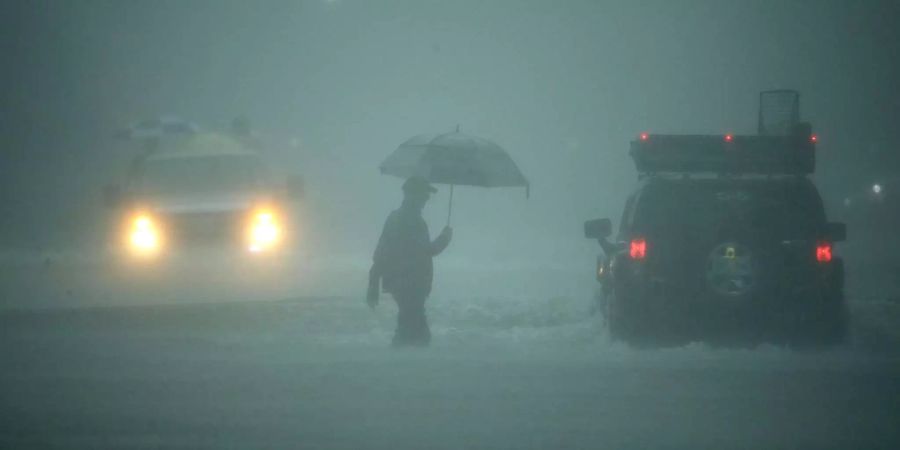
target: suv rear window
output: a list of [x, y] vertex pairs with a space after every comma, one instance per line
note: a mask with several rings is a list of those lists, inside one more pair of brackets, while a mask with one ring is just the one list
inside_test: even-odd
[[819, 195], [808, 180], [773, 181], [723, 180], [695, 180], [671, 181], [667, 180], [649, 183], [639, 197], [631, 228], [640, 232], [658, 234], [663, 233], [667, 230], [680, 230], [682, 235], [695, 233], [717, 233], [727, 227], [738, 228], [779, 239], [801, 239], [808, 238], [819, 230], [825, 219], [823, 207]]

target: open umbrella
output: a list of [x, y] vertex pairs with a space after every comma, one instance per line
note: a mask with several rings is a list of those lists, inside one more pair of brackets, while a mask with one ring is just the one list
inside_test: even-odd
[[456, 132], [418, 135], [401, 144], [380, 166], [381, 173], [404, 178], [420, 176], [433, 183], [450, 185], [450, 197], [448, 209], [448, 225], [452, 214], [453, 186], [458, 185], [485, 187], [526, 187], [526, 196], [529, 189], [529, 183], [507, 152], [491, 141], [462, 133], [457, 126]]

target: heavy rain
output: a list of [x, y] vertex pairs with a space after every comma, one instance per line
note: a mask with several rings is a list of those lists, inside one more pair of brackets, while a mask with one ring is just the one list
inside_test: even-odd
[[900, 7], [896, 1], [799, 1], [301, 0], [288, 2], [196, 1], [9, 1], [0, 2], [0, 90], [0, 448], [299, 448], [322, 449], [787, 448], [899, 448], [900, 444], [900, 118]]

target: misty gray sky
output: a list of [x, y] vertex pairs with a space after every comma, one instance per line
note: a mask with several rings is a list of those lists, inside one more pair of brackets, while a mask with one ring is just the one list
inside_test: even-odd
[[[868, 147], [897, 141], [896, 121], [900, 111], [897, 20], [900, 10], [896, 2], [754, 1], [601, 2], [595, 1], [335, 1], [287, 2], [95, 2], [3, 3], [1, 34], [6, 63], [2, 80], [2, 227], [7, 242], [40, 242], [61, 229], [88, 228], [103, 185], [117, 180], [115, 128], [138, 118], [171, 112], [212, 128], [225, 126], [235, 115], [247, 114], [262, 132], [301, 140], [298, 153], [271, 155], [286, 168], [307, 177], [311, 201], [342, 251], [370, 252], [384, 216], [399, 200], [399, 180], [379, 176], [376, 165], [403, 140], [415, 134], [455, 128], [492, 139], [507, 149], [533, 183], [531, 200], [520, 191], [458, 190], [455, 211], [457, 242], [452, 254], [503, 258], [535, 254], [554, 259], [597, 250], [579, 236], [583, 219], [618, 215], [636, 177], [627, 155], [628, 142], [637, 132], [754, 132], [758, 90], [788, 87], [802, 91], [802, 112], [821, 136], [819, 184], [836, 193], [853, 169], [845, 165]], [[435, 233], [442, 223], [446, 199], [444, 188], [427, 212]]]

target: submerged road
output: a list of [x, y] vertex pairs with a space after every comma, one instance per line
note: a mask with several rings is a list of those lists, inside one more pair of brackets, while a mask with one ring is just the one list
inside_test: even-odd
[[509, 449], [598, 448], [900, 448], [900, 358], [896, 353], [865, 351], [852, 347], [817, 353], [799, 353], [767, 347], [750, 350], [711, 349], [698, 345], [675, 349], [637, 351], [606, 342], [594, 321], [557, 299], [526, 307], [502, 300], [433, 305], [435, 346], [418, 350], [393, 350], [387, 347], [392, 325], [392, 304], [370, 312], [356, 298], [320, 297], [279, 301], [5, 311], [0, 314], [0, 448], [123, 448]]

